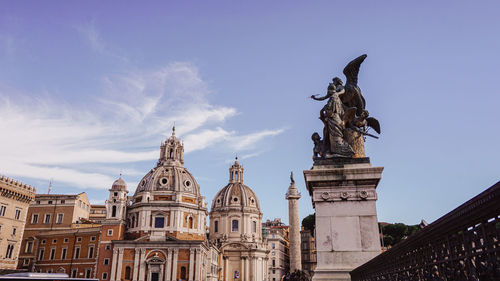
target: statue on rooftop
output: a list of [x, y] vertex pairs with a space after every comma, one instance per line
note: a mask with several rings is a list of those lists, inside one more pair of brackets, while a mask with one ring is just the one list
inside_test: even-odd
[[353, 158], [360, 158], [365, 157], [364, 146], [364, 136], [379, 138], [367, 132], [369, 128], [373, 128], [376, 132], [380, 134], [380, 125], [377, 119], [370, 117], [368, 112], [365, 108], [365, 100], [358, 85], [358, 76], [360, 65], [368, 55], [363, 55], [351, 61], [344, 69], [343, 72], [348, 81], [343, 86], [343, 81], [337, 77], [333, 78], [327, 89], [326, 96], [320, 97], [313, 95], [310, 97], [315, 100], [320, 101], [328, 99], [327, 104], [321, 109], [319, 119], [324, 123], [323, 136], [322, 140], [318, 133], [312, 134], [312, 139], [314, 143], [314, 159], [325, 159], [338, 157]]

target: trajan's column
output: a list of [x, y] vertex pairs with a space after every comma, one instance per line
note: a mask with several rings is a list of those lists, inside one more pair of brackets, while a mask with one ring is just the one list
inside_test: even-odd
[[290, 174], [291, 183], [286, 194], [286, 199], [288, 200], [289, 212], [289, 220], [290, 256], [290, 272], [294, 272], [296, 270], [301, 270], [301, 260], [300, 237], [300, 229], [299, 214], [298, 201], [301, 197], [296, 186], [293, 177], [293, 173]]

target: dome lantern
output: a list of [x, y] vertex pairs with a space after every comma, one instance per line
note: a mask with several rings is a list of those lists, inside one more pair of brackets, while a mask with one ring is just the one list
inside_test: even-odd
[[181, 166], [184, 164], [183, 157], [184, 149], [183, 145], [179, 139], [175, 135], [175, 125], [172, 129], [172, 133], [170, 137], [163, 143], [161, 145], [160, 153], [160, 157], [158, 162], [158, 166], [163, 165], [170, 165]]
[[239, 164], [238, 159], [236, 156], [234, 164], [230, 167], [229, 172], [229, 182], [232, 183], [243, 183], [243, 167]]

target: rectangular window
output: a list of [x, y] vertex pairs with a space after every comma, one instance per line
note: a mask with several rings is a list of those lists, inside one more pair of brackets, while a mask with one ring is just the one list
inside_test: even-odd
[[93, 258], [94, 254], [94, 247], [92, 244], [90, 247], [89, 245], [88, 254], [88, 258]]
[[164, 226], [164, 217], [155, 217], [155, 228], [163, 228]]
[[67, 255], [67, 248], [62, 248], [61, 257], [62, 260], [65, 260]]
[[107, 250], [111, 250], [111, 245], [108, 244], [108, 246], [107, 244], [105, 249]]
[[15, 219], [18, 220], [20, 219], [21, 215], [21, 210], [20, 209], [16, 209], [15, 212]]
[[41, 241], [42, 246], [44, 244], [46, 244], [46, 240], [44, 239], [42, 240]]
[[275, 243], [272, 243], [272, 249], [275, 249]]
[[239, 226], [239, 221], [237, 220], [232, 220], [232, 232], [236, 232], [240, 231], [238, 230]]
[[57, 243], [57, 239], [53, 239], [52, 243], [55, 244]]
[[214, 224], [214, 232], [217, 233], [218, 231], [218, 221], [215, 221]]
[[80, 258], [80, 247], [76, 247], [75, 249], [74, 258], [76, 259]]
[[77, 237], [77, 242], [81, 242], [82, 241], [82, 237]]
[[54, 260], [55, 258], [56, 249], [54, 248], [52, 248], [50, 252], [49, 260]]
[[104, 261], [104, 265], [109, 265], [109, 258], [105, 258]]
[[23, 261], [23, 265], [29, 265], [29, 259], [24, 259]]
[[102, 279], [105, 280], [106, 280], [108, 275], [107, 272], [103, 272], [102, 275]]
[[85, 279], [86, 278], [90, 278], [91, 276], [91, 269], [86, 269]]
[[12, 230], [12, 236], [15, 236], [17, 232], [17, 228], [15, 227], [13, 227]]
[[52, 204], [53, 202], [54, 201], [50, 200], [49, 199], [48, 204]]
[[52, 214], [45, 214], [44, 222], [45, 224], [49, 224], [50, 223], [51, 215]]
[[96, 236], [91, 236], [90, 241], [95, 241], [96, 240]]
[[69, 242], [69, 238], [64, 238], [64, 243], [68, 243]]
[[77, 269], [72, 269], [71, 276], [71, 278], [76, 278], [77, 276]]
[[258, 222], [254, 221], [252, 223], [252, 232], [255, 233], [257, 232], [257, 223]]
[[0, 216], [5, 216], [5, 214], [7, 206], [3, 205], [1, 205], [0, 208]]
[[14, 245], [11, 244], [7, 246], [7, 249], [5, 257], [9, 259], [12, 258], [13, 248], [14, 250]]
[[61, 200], [61, 204], [65, 204], [65, 200]]
[[27, 241], [26, 244], [25, 249], [25, 253], [32, 253], [33, 247], [33, 241]]
[[60, 224], [63, 222], [63, 214], [57, 214], [57, 222], [55, 223]]
[[37, 260], [43, 260], [44, 254], [44, 248], [41, 248], [39, 252], [39, 259]]
[[108, 236], [112, 236], [113, 234], [113, 230], [111, 229], [109, 229], [107, 233]]
[[38, 214], [34, 214], [32, 215], [32, 219], [31, 223], [33, 224], [37, 224], [38, 222]]

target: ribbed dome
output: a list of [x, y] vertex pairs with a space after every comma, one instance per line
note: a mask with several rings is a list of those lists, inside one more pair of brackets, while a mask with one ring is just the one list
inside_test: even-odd
[[200, 188], [193, 176], [188, 172], [186, 168], [179, 166], [162, 165], [154, 168], [142, 178], [138, 185], [134, 196], [143, 191], [182, 191], [192, 193], [198, 196], [200, 195]]
[[113, 182], [111, 190], [115, 190], [119, 191], [126, 190], [127, 186], [124, 180], [120, 177], [120, 178], [116, 180]]
[[162, 193], [169, 191], [180, 191], [194, 194], [200, 197], [200, 188], [193, 176], [183, 166], [183, 152], [184, 150], [183, 145], [180, 140], [175, 137], [175, 127], [174, 127], [171, 135], [165, 142], [161, 144], [160, 151], [160, 156], [155, 168], [151, 169], [142, 179], [137, 186], [134, 196], [135, 196], [142, 192], [146, 191], [150, 192], [159, 191]]
[[236, 182], [238, 183], [230, 183], [221, 189], [217, 194], [212, 202], [211, 211], [216, 211], [222, 208], [235, 207], [244, 208], [253, 208], [260, 213], [260, 204], [253, 190], [247, 186], [242, 183]]
[[238, 162], [237, 157], [235, 163], [230, 167], [229, 172], [229, 184], [222, 188], [217, 194], [214, 199], [212, 203], [211, 212], [220, 210], [226, 208], [247, 208], [254, 209], [255, 211], [260, 213], [260, 205], [256, 195], [252, 189], [247, 186], [243, 184], [243, 168]]

